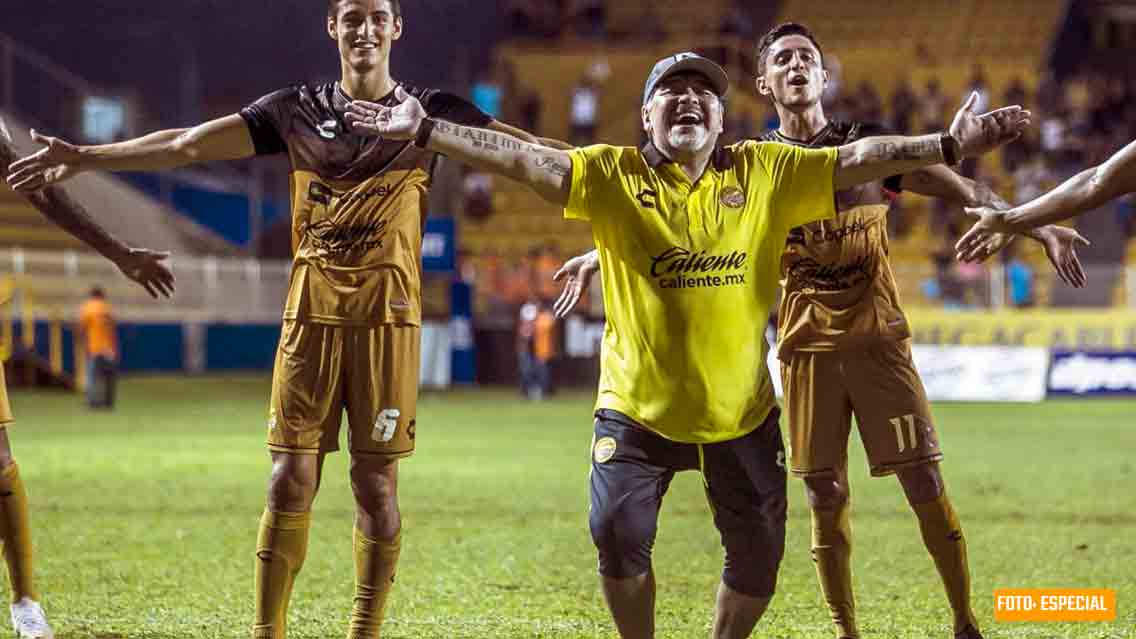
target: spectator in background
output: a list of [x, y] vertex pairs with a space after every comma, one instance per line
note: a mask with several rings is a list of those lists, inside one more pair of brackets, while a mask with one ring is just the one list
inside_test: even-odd
[[518, 358], [518, 365], [520, 388], [521, 394], [527, 398], [532, 398], [532, 394], [537, 386], [536, 375], [536, 364], [534, 352], [536, 328], [536, 321], [539, 314], [539, 304], [536, 299], [530, 297], [520, 308], [516, 325], [516, 350]]
[[533, 331], [533, 379], [534, 385], [530, 392], [529, 399], [540, 400], [548, 396], [552, 390], [552, 365], [558, 354], [557, 322], [551, 306], [546, 301], [542, 299], [534, 322]]
[[1005, 263], [1009, 302], [1014, 308], [1025, 308], [1034, 305], [1034, 271], [1017, 253], [1013, 244], [1004, 249], [1002, 253]]
[[856, 101], [853, 118], [862, 122], [881, 123], [883, 120], [883, 110], [881, 98], [873, 85], [866, 80], [862, 80], [857, 88]]
[[829, 75], [829, 79], [823, 90], [822, 97], [822, 104], [827, 108], [834, 106], [841, 94], [843, 86], [842, 65], [838, 57], [832, 53], [827, 53], [824, 57], [823, 62]]
[[584, 146], [592, 143], [595, 139], [598, 126], [599, 98], [599, 90], [591, 74], [586, 74], [572, 90], [570, 100], [570, 143], [577, 146]]
[[566, 9], [569, 19], [575, 26], [575, 30], [578, 35], [591, 38], [604, 38], [606, 30], [606, 0], [570, 0]]
[[891, 117], [891, 125], [897, 134], [909, 135], [913, 128], [913, 121], [917, 107], [917, 99], [907, 78], [902, 77], [890, 99]]
[[80, 307], [78, 329], [81, 342], [85, 348], [87, 386], [85, 391], [89, 408], [112, 408], [114, 403], [117, 368], [118, 348], [115, 323], [109, 303], [102, 288], [96, 286], [90, 291], [88, 300]]
[[470, 168], [466, 168], [462, 183], [462, 190], [464, 213], [468, 218], [483, 221], [493, 214], [493, 176]]
[[750, 41], [754, 38], [754, 28], [753, 21], [748, 11], [738, 2], [734, 0], [724, 13], [719, 26], [719, 35], [725, 38], [733, 38]]
[[946, 124], [947, 99], [941, 92], [940, 84], [937, 78], [930, 78], [927, 82], [924, 93], [920, 99], [920, 128], [925, 132], [941, 131]]
[[519, 105], [519, 121], [522, 128], [530, 132], [539, 133], [543, 108], [543, 104], [540, 96], [537, 91], [533, 90], [525, 93]]

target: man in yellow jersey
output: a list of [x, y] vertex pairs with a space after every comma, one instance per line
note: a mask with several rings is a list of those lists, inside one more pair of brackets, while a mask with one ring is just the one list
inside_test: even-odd
[[[919, 518], [927, 545], [941, 571], [961, 637], [980, 637], [970, 607], [964, 545], [942, 488], [937, 462], [942, 457], [934, 435], [929, 408], [910, 355], [908, 327], [899, 306], [897, 289], [887, 258], [885, 190], [937, 195], [969, 206], [977, 202], [1006, 206], [989, 188], [961, 177], [944, 166], [933, 166], [840, 191], [837, 195], [838, 218], [792, 228], [779, 259], [783, 290], [779, 311], [779, 354], [782, 359], [791, 446], [790, 471], [804, 478], [813, 512], [813, 554], [822, 586], [840, 637], [857, 638], [851, 587], [846, 454], [852, 413], [856, 414], [874, 476], [896, 474]], [[780, 117], [780, 127], [760, 139], [810, 148], [838, 147], [882, 129], [870, 123], [828, 121], [819, 100], [825, 83], [821, 49], [805, 26], [789, 23], [773, 28], [757, 45], [758, 92], [771, 97]], [[1051, 259], [1072, 285], [1084, 281], [1073, 247], [1081, 237], [1073, 230], [1053, 227], [1038, 233]], [[570, 260], [557, 276], [570, 276], [556, 309], [563, 315], [572, 309], [599, 265], [597, 251]], [[904, 438], [916, 438], [897, 447], [896, 423], [902, 424]], [[996, 238], [992, 251], [1005, 243], [1007, 238]]]
[[352, 98], [396, 104], [395, 88], [419, 99], [432, 117], [507, 133], [535, 142], [537, 138], [496, 121], [459, 96], [430, 89], [403, 87], [390, 73], [390, 51], [405, 26], [399, 0], [329, 0], [325, 30], [340, 52], [341, 80], [316, 86], [303, 84], [270, 93], [239, 112], [188, 129], [168, 130], [109, 146], [77, 147], [57, 139], [38, 137], [48, 147], [14, 165], [10, 183], [18, 190], [31, 191], [86, 170], [158, 170], [201, 162], [286, 153], [291, 163], [294, 262], [274, 371], [268, 418], [268, 442], [273, 464], [256, 550], [254, 639], [285, 638], [288, 600], [307, 551], [310, 515], [326, 453], [337, 450], [341, 417], [347, 411], [352, 486], [356, 505], [354, 535], [355, 593], [348, 638], [369, 639], [378, 635], [386, 600], [394, 580], [401, 544], [401, 522], [397, 499], [398, 459], [411, 455], [415, 445], [421, 311], [421, 249], [426, 201], [436, 154], [398, 140], [359, 134], [348, 127], [343, 115]]
[[[2, 362], [0, 362], [0, 539], [11, 585], [11, 619], [17, 639], [52, 639], [54, 634], [39, 603], [33, 577], [33, 557], [28, 500], [19, 467], [14, 459], [7, 430], [14, 419], [9, 403]], [[110, 234], [92, 219], [85, 209], [59, 188], [51, 187], [27, 196], [28, 201], [47, 218], [110, 260], [130, 279], [142, 286], [154, 297], [167, 297], [173, 292], [174, 276], [164, 262], [169, 254], [128, 246]], [[9, 164], [19, 157], [0, 118], [0, 178], [7, 178]]]
[[780, 253], [791, 228], [835, 216], [835, 191], [940, 162], [982, 153], [1019, 135], [1030, 115], [1016, 107], [978, 116], [965, 106], [947, 133], [916, 137], [875, 137], [837, 148], [817, 149], [751, 142], [725, 148], [717, 146], [728, 79], [720, 66], [692, 52], [660, 60], [650, 74], [643, 95], [642, 122], [650, 140], [643, 149], [597, 145], [565, 152], [533, 144], [506, 135], [433, 119], [418, 100], [402, 91], [395, 107], [355, 101], [347, 115], [355, 130], [398, 139], [414, 139], [417, 146], [526, 183], [548, 201], [565, 207], [566, 217], [591, 221], [602, 265], [607, 320], [592, 456], [590, 523], [599, 558], [604, 592], [620, 634], [628, 639], [654, 636], [654, 582], [649, 559], [661, 500], [675, 471], [701, 469], [726, 555], [713, 629], [715, 638], [747, 637], [770, 601], [783, 548], [786, 511], [784, 455], [771, 383], [764, 362], [764, 325], [777, 288]]

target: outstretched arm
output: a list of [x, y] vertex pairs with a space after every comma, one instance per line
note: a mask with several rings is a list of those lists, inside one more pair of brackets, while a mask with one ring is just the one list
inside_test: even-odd
[[567, 205], [571, 183], [571, 161], [567, 152], [524, 141], [507, 133], [459, 125], [443, 120], [430, 119], [419, 101], [399, 87], [396, 91], [401, 103], [394, 107], [384, 107], [378, 104], [356, 101], [351, 104], [345, 117], [355, 130], [365, 134], [382, 136], [389, 139], [413, 139], [428, 149], [487, 172], [503, 175], [528, 185], [549, 202], [561, 206]]
[[[1011, 206], [987, 185], [962, 176], [942, 165], [936, 165], [903, 175], [901, 182], [902, 189], [927, 196], [937, 197], [969, 207], [987, 207], [998, 210], [1009, 210]], [[1087, 279], [1076, 252], [1077, 244], [1087, 245], [1088, 241], [1074, 229], [1058, 226], [1049, 225], [1021, 233], [1042, 245], [1051, 264], [1065, 283], [1075, 287], [1083, 287]], [[1012, 242], [1015, 235], [1007, 233], [995, 233], [986, 238], [985, 242], [976, 245], [971, 259], [981, 261], [1000, 251]]]
[[[129, 278], [143, 286], [151, 296], [170, 296], [174, 289], [174, 276], [164, 262], [168, 257], [168, 253], [128, 247], [95, 222], [82, 206], [58, 187], [49, 187], [36, 192], [24, 194], [32, 205], [50, 220], [113, 262]], [[8, 139], [3, 134], [2, 122], [0, 122], [0, 177], [8, 177], [7, 167], [18, 155]]]
[[1136, 142], [1132, 142], [1101, 164], [1078, 173], [1048, 193], [1030, 202], [1003, 212], [981, 209], [970, 212], [981, 219], [975, 228], [1019, 232], [1071, 218], [1094, 209], [1119, 196], [1136, 191]]
[[233, 114], [187, 129], [175, 129], [160, 131], [127, 141], [107, 145], [87, 146], [75, 145], [58, 138], [44, 136], [32, 130], [33, 140], [44, 145], [42, 149], [8, 166], [10, 174], [7, 179], [10, 186], [19, 192], [28, 193], [65, 180], [84, 171], [98, 170], [109, 171], [151, 171], [175, 168], [200, 162], [241, 159], [255, 155], [255, 149], [248, 126], [240, 115]]
[[982, 115], [975, 114], [972, 109], [978, 95], [973, 92], [968, 100], [956, 114], [946, 138], [938, 134], [919, 136], [879, 136], [867, 138], [839, 147], [837, 165], [834, 175], [834, 186], [838, 190], [885, 178], [892, 175], [903, 174], [936, 164], [956, 162], [964, 158], [981, 155], [1018, 137], [1030, 122], [1031, 113], [1018, 106], [1005, 107]]

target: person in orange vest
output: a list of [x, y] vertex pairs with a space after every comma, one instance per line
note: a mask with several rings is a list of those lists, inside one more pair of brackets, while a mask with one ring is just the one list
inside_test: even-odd
[[551, 390], [551, 365], [558, 352], [556, 319], [551, 307], [546, 301], [542, 299], [537, 315], [533, 324], [533, 376], [535, 384], [534, 399], [541, 399], [549, 394]]
[[87, 379], [87, 400], [90, 408], [112, 408], [114, 403], [115, 387], [117, 371], [118, 348], [115, 322], [110, 304], [106, 300], [105, 293], [102, 288], [95, 286], [90, 292], [89, 299], [80, 307], [78, 328], [86, 353]]

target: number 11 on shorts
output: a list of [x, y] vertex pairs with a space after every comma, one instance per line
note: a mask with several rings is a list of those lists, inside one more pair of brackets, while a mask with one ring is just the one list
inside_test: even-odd
[[[917, 446], [916, 435], [916, 422], [914, 413], [900, 417], [896, 417], [889, 420], [895, 429], [898, 447], [898, 452], [902, 453], [909, 447], [914, 450]], [[903, 425], [906, 422], [909, 440], [905, 441]]]
[[398, 424], [398, 420], [400, 413], [400, 409], [385, 409], [381, 411], [376, 419], [372, 436], [374, 440], [385, 443], [390, 442], [393, 438]]

